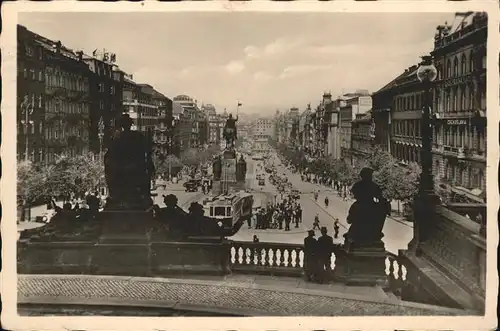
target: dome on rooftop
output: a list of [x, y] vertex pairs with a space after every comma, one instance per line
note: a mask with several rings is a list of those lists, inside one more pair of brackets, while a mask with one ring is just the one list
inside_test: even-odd
[[172, 99], [175, 101], [192, 101], [194, 100], [190, 97], [186, 95], [179, 95], [175, 97]]

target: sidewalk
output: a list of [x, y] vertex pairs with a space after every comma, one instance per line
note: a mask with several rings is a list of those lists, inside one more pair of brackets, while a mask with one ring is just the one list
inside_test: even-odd
[[299, 278], [235, 274], [228, 276], [191, 276], [187, 279], [80, 275], [18, 275], [18, 304], [30, 304], [88, 305], [142, 307], [170, 307], [175, 308], [196, 306], [201, 310], [211, 310], [216, 309], [226, 313], [232, 312], [241, 316], [333, 316], [434, 315], [467, 315], [472, 313], [466, 311], [401, 301], [386, 295], [380, 287], [364, 287], [346, 286], [342, 284], [316, 284], [306, 282]]

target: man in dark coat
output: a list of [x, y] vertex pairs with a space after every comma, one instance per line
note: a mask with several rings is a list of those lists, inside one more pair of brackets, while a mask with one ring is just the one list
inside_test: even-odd
[[318, 267], [320, 275], [318, 280], [322, 283], [328, 279], [329, 274], [331, 270], [331, 254], [333, 250], [333, 238], [327, 234], [327, 227], [321, 227], [321, 237], [318, 238], [317, 243], [318, 248], [317, 251], [317, 257], [319, 265]]
[[304, 268], [306, 280], [313, 281], [316, 277], [316, 267], [317, 263], [316, 259], [317, 245], [317, 240], [314, 238], [315, 234], [314, 230], [309, 230], [308, 235], [304, 240]]

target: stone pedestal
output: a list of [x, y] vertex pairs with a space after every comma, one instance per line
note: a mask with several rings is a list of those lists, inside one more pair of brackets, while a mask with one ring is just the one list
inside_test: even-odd
[[336, 253], [335, 266], [333, 276], [336, 281], [342, 282], [347, 285], [368, 286], [372, 286], [377, 285], [386, 286], [388, 279], [385, 271], [386, 267], [385, 263], [386, 257], [384, 242], [380, 241], [370, 245], [356, 245], [350, 242], [341, 247]]
[[152, 212], [144, 211], [104, 211], [99, 214], [99, 219], [102, 224], [102, 231], [99, 239], [99, 243], [106, 244], [116, 243], [118, 244], [135, 243], [133, 244], [149, 242], [149, 233], [152, 227], [153, 221], [153, 216]]

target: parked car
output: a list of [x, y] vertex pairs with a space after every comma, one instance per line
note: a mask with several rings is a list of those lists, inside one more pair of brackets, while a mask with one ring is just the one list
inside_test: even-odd
[[190, 180], [186, 182], [185, 182], [183, 186], [185, 187], [185, 191], [188, 192], [197, 192], [198, 190], [199, 185], [197, 181], [195, 180]]

